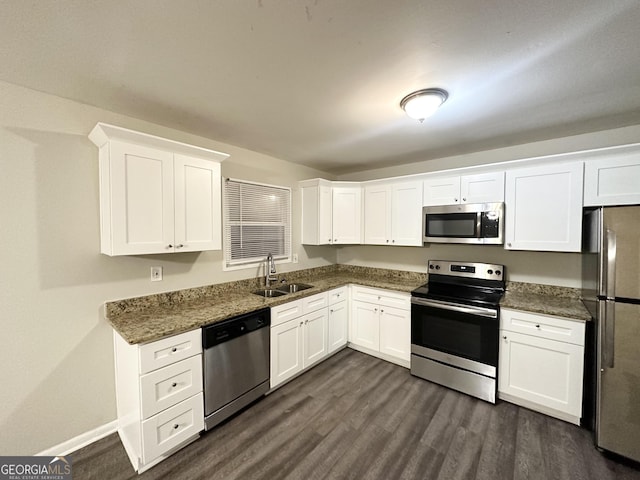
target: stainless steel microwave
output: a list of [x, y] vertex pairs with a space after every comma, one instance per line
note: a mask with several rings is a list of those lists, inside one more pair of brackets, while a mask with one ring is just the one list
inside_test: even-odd
[[423, 242], [428, 243], [454, 243], [477, 244], [503, 244], [504, 220], [503, 222], [504, 203], [484, 203], [482, 204], [467, 204], [440, 206], [431, 206], [423, 207]]

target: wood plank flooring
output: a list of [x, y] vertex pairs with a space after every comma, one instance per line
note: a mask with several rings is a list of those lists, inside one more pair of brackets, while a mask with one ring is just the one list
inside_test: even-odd
[[128, 479], [291, 479], [423, 479], [470, 480], [531, 479], [640, 480], [640, 470], [605, 457], [594, 448], [589, 431], [504, 402], [492, 405], [411, 376], [408, 370], [350, 349], [345, 349], [255, 404], [152, 469], [139, 476], [133, 470], [117, 435], [107, 437], [72, 454], [74, 480], [93, 479], [123, 480]]

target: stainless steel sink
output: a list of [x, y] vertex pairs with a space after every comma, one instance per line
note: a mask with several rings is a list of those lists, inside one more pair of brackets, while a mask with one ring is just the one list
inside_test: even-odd
[[254, 291], [253, 294], [265, 297], [277, 297], [282, 296], [287, 294], [289, 292], [285, 291], [272, 289], [264, 289], [262, 290]]
[[313, 285], [304, 284], [300, 283], [291, 283], [293, 284], [288, 284], [277, 287], [276, 290], [281, 291], [287, 293], [293, 293], [305, 290], [313, 287]]

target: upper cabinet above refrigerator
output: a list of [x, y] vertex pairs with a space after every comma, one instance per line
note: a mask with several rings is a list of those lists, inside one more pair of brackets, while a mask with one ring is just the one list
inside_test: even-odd
[[621, 148], [599, 158], [585, 161], [584, 206], [607, 206], [640, 204], [640, 148]]

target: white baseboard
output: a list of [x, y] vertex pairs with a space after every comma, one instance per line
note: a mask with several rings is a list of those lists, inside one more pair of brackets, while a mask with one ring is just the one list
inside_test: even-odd
[[38, 456], [64, 456], [105, 437], [117, 431], [118, 420], [113, 421], [98, 427], [52, 447], [34, 455]]

